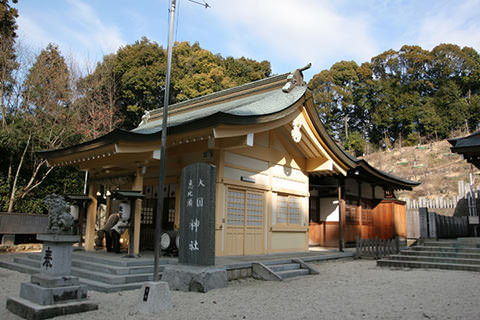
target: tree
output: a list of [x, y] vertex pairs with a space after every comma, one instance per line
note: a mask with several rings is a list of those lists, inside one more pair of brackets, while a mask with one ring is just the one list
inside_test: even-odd
[[450, 133], [461, 128], [477, 128], [480, 122], [479, 110], [480, 92], [480, 56], [474, 49], [467, 47], [463, 48], [450, 44], [440, 44], [431, 51], [424, 50], [418, 46], [402, 46], [399, 51], [390, 49], [372, 58], [370, 62], [358, 66], [353, 62], [342, 61], [334, 64], [329, 70], [324, 70], [315, 76], [309, 84], [321, 118], [330, 134], [347, 143], [350, 130], [363, 133], [364, 139], [376, 145], [390, 146], [394, 143], [401, 145], [406, 138], [409, 144], [419, 140], [420, 135], [438, 139], [447, 137]]
[[323, 70], [312, 78], [307, 86], [312, 90], [313, 98], [318, 114], [328, 133], [332, 136], [338, 138], [341, 131], [341, 124], [342, 116], [339, 109], [338, 109], [335, 101], [336, 93], [334, 81], [330, 71], [328, 70]]
[[355, 131], [350, 133], [346, 140], [344, 144], [344, 147], [351, 153], [356, 156], [359, 156], [363, 154], [367, 142], [366, 141], [362, 133], [358, 132], [359, 131]]
[[72, 117], [71, 104], [71, 98], [70, 77], [68, 68], [56, 45], [50, 44], [37, 56], [35, 63], [29, 70], [24, 83], [21, 113], [17, 115], [17, 119], [14, 126], [16, 138], [21, 146], [21, 152], [15, 154], [17, 166], [10, 189], [10, 196], [8, 202], [8, 212], [12, 212], [15, 202], [19, 199], [23, 199], [29, 193], [40, 185], [48, 176], [54, 168], [46, 168], [46, 160], [37, 157], [35, 152], [44, 149], [54, 149], [78, 142], [78, 137], [72, 129], [70, 125]]
[[[11, 92], [14, 81], [12, 74], [13, 70], [17, 69], [19, 65], [16, 61], [15, 48], [14, 48], [16, 36], [16, 31], [17, 27], [16, 20], [18, 13], [16, 9], [11, 7], [8, 0], [0, 0], [0, 99], [2, 123], [2, 129], [6, 129], [7, 125], [7, 108], [5, 100], [5, 95], [7, 95]], [[12, 3], [17, 3], [17, 0], [13, 0]]]
[[309, 86], [313, 92], [313, 96], [321, 117], [329, 132], [338, 138], [344, 141], [348, 138], [349, 127], [357, 128], [362, 120], [358, 118], [363, 112], [358, 110], [354, 102], [354, 94], [356, 85], [360, 82], [357, 72], [358, 66], [354, 61], [342, 61], [334, 64], [327, 72], [326, 70], [317, 75], [310, 81]]
[[122, 116], [119, 111], [118, 103], [120, 91], [120, 82], [114, 73], [115, 55], [109, 55], [104, 57], [103, 61], [97, 64], [94, 72], [77, 80], [77, 93], [78, 97], [75, 101], [74, 106], [74, 120], [73, 124], [83, 139], [91, 140], [112, 131], [120, 125], [122, 121]]
[[113, 69], [114, 77], [120, 81], [121, 85], [120, 90], [119, 107], [124, 119], [123, 127], [129, 129], [133, 128], [140, 121], [141, 117], [145, 111], [160, 107], [163, 95], [162, 90], [165, 84], [165, 73], [166, 55], [165, 50], [156, 43], [149, 40], [144, 37], [139, 41], [137, 41], [132, 45], [128, 45], [118, 50], [116, 54]]
[[[174, 103], [201, 96], [249, 82], [267, 77], [271, 72], [270, 63], [266, 61], [259, 62], [244, 58], [235, 59], [230, 57], [224, 58], [220, 55], [215, 55], [209, 51], [201, 48], [198, 43], [191, 44], [187, 42], [175, 43], [172, 54], [172, 65], [170, 103]], [[165, 81], [166, 51], [160, 46], [144, 37], [132, 45], [128, 45], [118, 50], [114, 57], [114, 76], [119, 82], [119, 93], [118, 106], [124, 120], [123, 127], [129, 130], [137, 125], [145, 111], [162, 107]]]

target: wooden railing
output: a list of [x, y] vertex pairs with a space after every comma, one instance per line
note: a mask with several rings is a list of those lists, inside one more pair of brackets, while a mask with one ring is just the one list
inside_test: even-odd
[[0, 213], [0, 234], [29, 234], [44, 233], [47, 231], [48, 219], [48, 215], [31, 214], [19, 213]]
[[400, 241], [398, 236], [393, 239], [380, 239], [377, 237], [374, 239], [362, 239], [357, 235], [356, 242], [356, 253], [355, 257], [358, 258], [367, 257], [377, 259], [393, 254], [399, 253], [400, 249]]

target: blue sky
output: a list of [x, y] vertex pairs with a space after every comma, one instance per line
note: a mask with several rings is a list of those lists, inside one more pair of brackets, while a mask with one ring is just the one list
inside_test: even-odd
[[[275, 74], [287, 72], [312, 62], [313, 66], [305, 75], [307, 80], [315, 74], [341, 60], [353, 60], [360, 64], [388, 49], [398, 50], [403, 44], [418, 45], [429, 50], [441, 43], [454, 43], [460, 46], [470, 46], [480, 52], [480, 0], [283, 0], [206, 0], [211, 7], [207, 9], [186, 0], [178, 0], [175, 41], [199, 42], [202, 47], [223, 56], [244, 57], [270, 61]], [[22, 43], [39, 51], [50, 42], [58, 44], [63, 54], [76, 60], [81, 67], [92, 66], [106, 54], [114, 52], [121, 46], [132, 43], [144, 36], [166, 47], [167, 41], [169, 0], [42, 0], [20, 0], [16, 6], [19, 10], [19, 36]]]

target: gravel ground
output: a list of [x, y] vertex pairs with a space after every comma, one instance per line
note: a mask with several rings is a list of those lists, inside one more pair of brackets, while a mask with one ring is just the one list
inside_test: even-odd
[[[213, 290], [205, 294], [199, 293], [171, 292], [175, 308], [154, 316], [142, 314], [136, 311], [136, 305], [142, 294], [141, 290], [107, 294], [89, 291], [90, 299], [99, 303], [99, 310], [90, 312], [60, 317], [56, 319], [161, 319], [333, 319], [480, 319], [480, 273], [456, 271], [378, 268], [373, 260], [344, 260], [319, 263], [315, 265], [321, 274], [279, 282], [269, 282], [250, 279], [230, 282], [227, 288]], [[0, 319], [5, 320], [21, 319], [6, 310], [5, 305], [8, 296], [18, 296], [21, 282], [29, 281], [29, 275], [0, 268], [0, 280], [2, 287], [0, 294], [4, 306], [0, 311]]]

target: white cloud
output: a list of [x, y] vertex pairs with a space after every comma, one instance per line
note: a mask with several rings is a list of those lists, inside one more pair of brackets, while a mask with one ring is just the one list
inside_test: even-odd
[[440, 8], [436, 8], [435, 13], [428, 16], [422, 21], [419, 30], [418, 42], [426, 49], [431, 49], [437, 45], [443, 43], [453, 43], [462, 46], [469, 46], [474, 48], [478, 51], [480, 48], [480, 15], [480, 2], [475, 0], [460, 2], [451, 2], [446, 6]]
[[[366, 16], [358, 15], [354, 17], [343, 16], [332, 8], [327, 2], [302, 0], [291, 1], [287, 0], [244, 0], [242, 1], [219, 1], [212, 5], [212, 13], [226, 25], [234, 36], [230, 40], [229, 48], [238, 48], [240, 53], [250, 52], [250, 56], [259, 56], [252, 52], [252, 48], [241, 51], [242, 45], [246, 48], [250, 46], [252, 42], [259, 42], [262, 48], [269, 50], [263, 53], [265, 59], [290, 61], [296, 63], [299, 68], [309, 62], [319, 65], [324, 65], [326, 61], [338, 61], [339, 56], [361, 62], [368, 60], [377, 53], [377, 47], [369, 32], [369, 24]], [[283, 72], [289, 70], [277, 70]]]
[[123, 39], [122, 35], [119, 29], [116, 25], [110, 25], [106, 23], [99, 17], [101, 13], [93, 10], [91, 6], [82, 1], [76, 0], [68, 0], [67, 4], [63, 6], [57, 6], [55, 11], [50, 7], [46, 6], [44, 10], [31, 8], [27, 6], [20, 8], [20, 14], [17, 20], [19, 28], [19, 35], [21, 40], [38, 49], [45, 48], [47, 44], [51, 42], [59, 45], [61, 51], [64, 56], [72, 56], [80, 65], [91, 64], [101, 59], [103, 54], [115, 52], [118, 48], [126, 43]]
[[18, 29], [18, 34], [20, 39], [28, 43], [28, 45], [36, 47], [44, 47], [50, 42], [55, 42], [55, 38], [44, 29], [41, 24], [31, 17], [26, 15], [20, 15], [17, 19]]
[[77, 24], [76, 29], [70, 28], [66, 30], [77, 39], [78, 39], [83, 46], [92, 50], [99, 48], [105, 53], [110, 53], [116, 51], [121, 46], [125, 44], [118, 27], [104, 24], [95, 11], [88, 5], [82, 1], [74, 0], [68, 0], [71, 7], [68, 14]]

